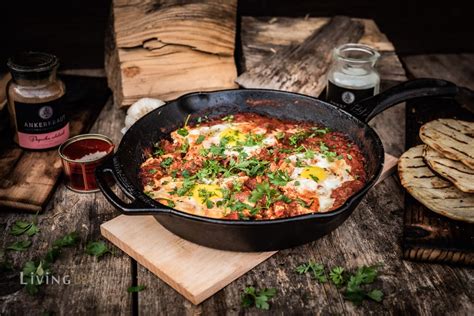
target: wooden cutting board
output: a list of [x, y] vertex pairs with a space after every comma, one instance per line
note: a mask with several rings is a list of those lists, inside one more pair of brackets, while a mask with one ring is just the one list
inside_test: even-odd
[[[13, 141], [12, 131], [8, 129], [9, 123], [8, 113], [5, 108], [0, 113], [0, 211], [12, 210], [21, 210], [35, 213], [43, 211], [45, 206], [53, 192], [58, 179], [62, 172], [62, 166], [56, 149], [44, 151], [29, 151], [19, 148]], [[94, 122], [110, 95], [105, 78], [100, 78], [73, 76], [61, 76], [66, 86], [65, 105], [67, 113], [70, 119], [70, 126], [71, 136], [87, 132]]]
[[[407, 193], [405, 197], [404, 232], [402, 241], [403, 257], [410, 260], [436, 262], [454, 263], [474, 265], [474, 224], [466, 223], [449, 219], [431, 211]], [[421, 125], [432, 120], [440, 118], [456, 118], [470, 121], [474, 121], [474, 114], [462, 108], [453, 100], [437, 98], [428, 98], [407, 103], [406, 145], [408, 149], [422, 143], [418, 135]]]
[[[151, 216], [128, 216], [122, 215], [101, 225], [101, 233], [106, 238], [168, 284], [194, 304], [198, 304], [211, 296], [242, 275], [270, 257], [276, 252], [262, 252], [246, 253], [225, 251], [208, 248], [187, 241], [171, 233], [162, 226]], [[397, 161], [395, 157], [386, 154], [384, 170], [378, 182], [386, 178], [395, 168]]]

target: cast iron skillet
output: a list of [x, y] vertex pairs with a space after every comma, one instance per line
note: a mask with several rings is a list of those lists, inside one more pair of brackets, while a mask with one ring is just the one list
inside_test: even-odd
[[[375, 96], [343, 109], [319, 99], [299, 94], [280, 91], [255, 89], [218, 91], [205, 93], [193, 93], [185, 95], [149, 113], [133, 125], [124, 136], [116, 153], [96, 170], [96, 177], [101, 190], [109, 202], [125, 215], [153, 215], [165, 228], [187, 240], [209, 247], [237, 251], [264, 251], [288, 248], [315, 240], [333, 230], [346, 220], [367, 192], [374, 184], [381, 172], [384, 161], [384, 150], [380, 139], [367, 122], [379, 113], [392, 106], [409, 99], [427, 96], [455, 96], [459, 88], [450, 82], [433, 79], [419, 79], [403, 83]], [[311, 122], [329, 127], [333, 130], [344, 132], [358, 145], [365, 156], [368, 181], [362, 189], [351, 197], [339, 208], [330, 212], [302, 215], [294, 217], [271, 220], [252, 221], [216, 219], [193, 215], [171, 208], [153, 200], [143, 193], [141, 182], [138, 176], [140, 165], [146, 158], [144, 151], [161, 139], [169, 137], [170, 132], [182, 126], [187, 116], [191, 114], [191, 122], [201, 116], [207, 115], [211, 118], [217, 116], [233, 114], [238, 112], [252, 112], [286, 120]], [[105, 174], [112, 174], [118, 185], [133, 202], [127, 203], [118, 198], [107, 184]]]

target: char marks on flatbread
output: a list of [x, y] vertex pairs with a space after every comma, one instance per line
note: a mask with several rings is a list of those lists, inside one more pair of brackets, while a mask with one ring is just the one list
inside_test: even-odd
[[437, 119], [423, 125], [420, 129], [419, 135], [423, 142], [440, 153], [447, 158], [461, 162], [470, 168], [474, 170], [474, 122], [470, 122], [452, 119]]
[[438, 174], [451, 182], [460, 190], [467, 193], [474, 193], [474, 169], [471, 169], [464, 164], [458, 161], [452, 160], [445, 157], [437, 151], [426, 145], [423, 151], [423, 156], [425, 161], [430, 168]]
[[458, 220], [474, 223], [474, 195], [460, 191], [450, 182], [443, 179], [435, 174], [426, 164], [423, 158], [423, 153], [424, 145], [420, 145], [410, 149], [401, 156], [398, 165], [398, 170], [401, 182], [410, 194], [421, 203], [431, 210], [439, 214]]

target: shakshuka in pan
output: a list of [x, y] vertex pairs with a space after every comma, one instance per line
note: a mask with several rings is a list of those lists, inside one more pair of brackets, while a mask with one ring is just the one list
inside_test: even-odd
[[305, 214], [327, 212], [338, 208], [352, 195], [364, 186], [366, 179], [364, 164], [365, 160], [359, 148], [343, 133], [307, 123], [284, 121], [252, 113], [242, 113], [210, 120], [205, 117], [200, 118], [192, 125], [187, 124], [171, 133], [171, 140], [161, 140], [141, 165], [140, 172], [144, 192], [153, 199], [172, 208], [185, 212], [206, 217], [235, 220], [257, 220], [283, 218]]

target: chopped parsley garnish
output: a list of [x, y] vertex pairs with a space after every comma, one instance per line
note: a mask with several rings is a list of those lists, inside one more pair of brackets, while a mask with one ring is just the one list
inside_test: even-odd
[[221, 166], [218, 160], [206, 160], [204, 163], [202, 168], [196, 173], [196, 177], [201, 180], [208, 179], [213, 179], [218, 176], [217, 175], [226, 171], [226, 169]]
[[188, 135], [189, 134], [188, 130], [184, 127], [182, 128], [181, 128], [177, 130], [177, 134], [178, 134], [184, 137]]
[[304, 158], [309, 159], [314, 159], [315, 155], [315, 152], [314, 151], [309, 149], [304, 149], [306, 150], [304, 154]]
[[205, 204], [207, 208], [211, 208], [215, 205], [214, 204], [210, 199], [214, 194], [215, 196], [215, 192], [212, 192], [205, 189], [199, 189], [198, 194], [200, 198], [201, 198], [203, 203], [205, 203]]
[[165, 153], [163, 149], [158, 145], [160, 144], [155, 144], [153, 148], [153, 156], [160, 156], [164, 154]]
[[327, 159], [327, 160], [331, 162], [332, 161], [337, 157], [337, 153], [335, 152], [329, 151], [329, 147], [323, 142], [320, 142], [320, 148], [321, 152]]
[[316, 175], [310, 174], [311, 179], [315, 181], [315, 182], [319, 182], [320, 180]]
[[188, 150], [190, 145], [189, 144], [188, 140], [186, 138], [186, 141], [181, 145], [180, 152], [183, 153], [187, 153]]
[[277, 140], [281, 140], [285, 137], [285, 133], [280, 131], [281, 132], [278, 132], [275, 136]]
[[195, 181], [190, 179], [185, 179], [182, 184], [181, 188], [180, 188], [176, 190], [176, 194], [179, 196], [183, 196], [187, 194], [194, 186], [195, 185]]
[[167, 168], [173, 163], [173, 159], [172, 157], [168, 157], [164, 159], [160, 164], [161, 167], [163, 168]]
[[321, 141], [320, 144], [320, 149], [322, 153], [323, 151], [323, 153], [329, 150], [329, 149], [325, 143]]
[[181, 174], [184, 178], [189, 178], [191, 176], [189, 171], [186, 169], [184, 169]]
[[307, 132], [303, 131], [302, 131], [294, 134], [289, 137], [289, 144], [296, 147], [299, 143], [300, 142], [306, 138], [307, 138], [308, 134]]
[[347, 158], [350, 160], [352, 160], [352, 155], [348, 154], [347, 153]]
[[203, 135], [199, 135], [195, 143], [195, 144], [199, 145], [200, 144], [205, 140], [205, 136]]
[[251, 195], [249, 199], [250, 202], [256, 203], [265, 198], [265, 203], [264, 208], [266, 209], [270, 208], [271, 205], [278, 200], [279, 200], [281, 195], [278, 190], [270, 186], [271, 185], [267, 182], [263, 182], [261, 183], [256, 185], [256, 187], [251, 193]]
[[209, 153], [209, 149], [204, 148], [200, 148], [199, 151], [199, 155], [204, 156], [202, 157], [207, 157], [207, 156]]
[[228, 115], [224, 117], [220, 120], [224, 121], [231, 122], [234, 120], [234, 116], [232, 115]]
[[242, 143], [243, 146], [245, 146], [249, 147], [259, 145], [262, 143], [264, 136], [264, 134], [259, 134], [247, 133], [246, 136], [245, 142]]
[[167, 206], [171, 207], [175, 207], [175, 202], [172, 200], [165, 198], [161, 198], [160, 196], [159, 200], [163, 200], [167, 202]]
[[151, 174], [156, 174], [157, 172], [157, 170], [155, 169], [152, 169], [148, 170], [148, 173]]
[[259, 160], [255, 158], [250, 158], [250, 159], [239, 162], [233, 159], [230, 159], [229, 164], [229, 168], [224, 174], [226, 177], [231, 175], [237, 171], [242, 171], [246, 173], [250, 177], [254, 177], [258, 175], [263, 175], [269, 163], [268, 161]]
[[208, 150], [208, 152], [212, 154], [214, 156], [225, 158], [226, 157], [225, 153], [226, 147], [227, 142], [228, 144], [229, 138], [227, 137], [225, 137], [221, 139], [219, 145], [212, 144]]
[[287, 172], [288, 171], [284, 171], [278, 170], [276, 172], [268, 174], [268, 177], [271, 183], [278, 186], [283, 186], [287, 184], [291, 179]]
[[330, 129], [326, 127], [327, 128], [317, 128], [313, 127], [312, 129], [313, 133], [312, 136], [316, 135], [321, 136], [326, 134], [330, 132]]

